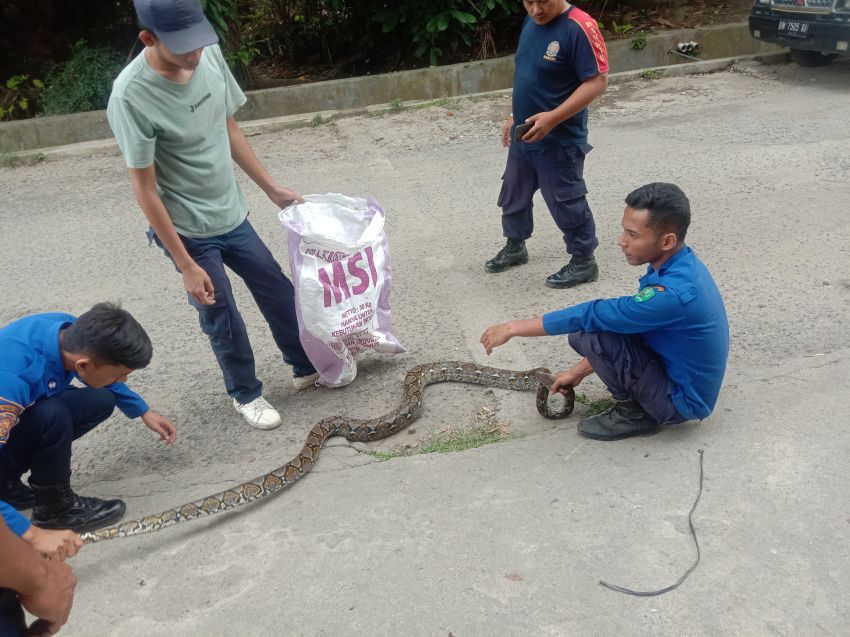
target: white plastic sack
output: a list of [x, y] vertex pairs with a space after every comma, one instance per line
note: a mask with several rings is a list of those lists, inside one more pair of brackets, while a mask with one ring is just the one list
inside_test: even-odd
[[353, 381], [357, 372], [356, 354], [370, 349], [382, 353], [398, 353], [406, 351], [391, 333], [389, 296], [391, 285], [390, 257], [384, 227], [384, 211], [376, 201], [331, 194], [304, 196], [305, 203], [293, 205], [279, 212], [279, 219], [288, 232], [289, 260], [292, 271], [300, 339], [306, 353], [320, 375], [318, 383], [328, 386], [343, 386]]

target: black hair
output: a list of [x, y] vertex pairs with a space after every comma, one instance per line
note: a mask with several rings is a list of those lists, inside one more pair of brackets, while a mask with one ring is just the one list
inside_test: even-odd
[[99, 303], [81, 315], [76, 322], [66, 328], [62, 336], [62, 348], [68, 352], [89, 355], [99, 363], [122, 366], [135, 370], [146, 367], [151, 361], [153, 350], [151, 342], [146, 332], [130, 313], [111, 303]]
[[684, 241], [690, 222], [690, 206], [688, 198], [679, 187], [672, 183], [655, 182], [643, 186], [630, 193], [625, 199], [626, 205], [637, 210], [649, 210], [649, 226], [661, 232], [674, 232], [680, 244]]

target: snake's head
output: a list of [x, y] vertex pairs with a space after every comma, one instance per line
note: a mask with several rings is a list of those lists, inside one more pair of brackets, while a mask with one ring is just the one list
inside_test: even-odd
[[537, 368], [532, 371], [532, 375], [537, 379], [540, 384], [544, 385], [547, 389], [551, 389], [551, 387], [555, 380], [555, 376], [551, 373], [549, 369], [545, 368]]

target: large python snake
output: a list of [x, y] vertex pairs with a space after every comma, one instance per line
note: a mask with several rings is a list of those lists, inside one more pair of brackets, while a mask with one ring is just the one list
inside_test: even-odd
[[212, 515], [269, 496], [286, 488], [302, 477], [313, 467], [326, 440], [334, 436], [341, 436], [351, 441], [372, 441], [387, 437], [407, 426], [414, 420], [421, 405], [423, 390], [428, 385], [443, 382], [461, 382], [522, 391], [537, 389], [536, 407], [540, 414], [549, 419], [565, 418], [573, 411], [575, 395], [571, 387], [565, 388], [565, 404], [561, 410], [552, 410], [548, 404], [549, 390], [554, 378], [548, 369], [538, 368], [526, 371], [514, 371], [455, 361], [440, 361], [414, 367], [407, 371], [404, 382], [404, 401], [385, 416], [371, 419], [360, 419], [338, 416], [323, 419], [313, 426], [303, 447], [296, 457], [277, 469], [230, 489], [143, 518], [82, 534], [83, 543], [91, 543], [152, 532], [180, 523]]

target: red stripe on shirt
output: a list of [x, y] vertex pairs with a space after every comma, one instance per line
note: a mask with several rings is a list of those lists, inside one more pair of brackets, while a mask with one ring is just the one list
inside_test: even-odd
[[587, 37], [595, 56], [599, 74], [608, 73], [609, 69], [607, 49], [603, 38], [598, 28], [597, 21], [583, 11], [574, 6], [569, 15], [570, 19], [577, 23]]

